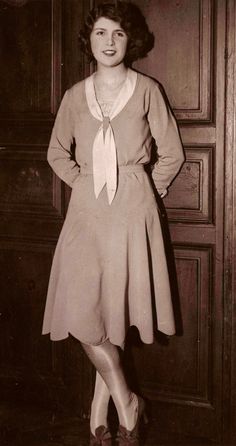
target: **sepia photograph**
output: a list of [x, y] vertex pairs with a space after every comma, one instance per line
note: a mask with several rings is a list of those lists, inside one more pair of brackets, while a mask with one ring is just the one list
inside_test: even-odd
[[236, 0], [0, 0], [0, 375], [0, 445], [8, 446], [235, 446], [236, 439]]

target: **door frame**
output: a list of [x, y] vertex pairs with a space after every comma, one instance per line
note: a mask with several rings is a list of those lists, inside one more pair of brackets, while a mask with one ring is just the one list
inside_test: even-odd
[[222, 397], [223, 405], [223, 438], [224, 444], [236, 444], [236, 242], [236, 177], [236, 76], [236, 5], [235, 0], [227, 0], [227, 41], [225, 57], [226, 64], [226, 109], [225, 132], [225, 197], [224, 220], [224, 291], [223, 295], [224, 317], [223, 361], [223, 393]]

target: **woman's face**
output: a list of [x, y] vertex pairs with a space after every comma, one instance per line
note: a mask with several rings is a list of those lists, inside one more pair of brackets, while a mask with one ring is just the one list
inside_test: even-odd
[[105, 66], [110, 67], [116, 66], [123, 63], [125, 56], [128, 42], [128, 38], [125, 32], [121, 27], [119, 23], [101, 16], [95, 23], [90, 37], [91, 47], [92, 53], [98, 64]]

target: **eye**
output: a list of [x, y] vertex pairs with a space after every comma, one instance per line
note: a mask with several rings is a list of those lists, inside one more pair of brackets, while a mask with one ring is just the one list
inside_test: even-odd
[[121, 31], [117, 31], [116, 34], [117, 36], [122, 38], [126, 36], [126, 34], [125, 33]]
[[100, 30], [98, 31], [96, 31], [96, 35], [100, 36], [104, 35], [104, 31]]

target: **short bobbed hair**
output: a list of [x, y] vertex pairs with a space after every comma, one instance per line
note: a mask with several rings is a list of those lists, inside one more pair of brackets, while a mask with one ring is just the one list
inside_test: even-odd
[[110, 2], [109, 3], [105, 2], [99, 4], [90, 11], [85, 21], [83, 29], [79, 32], [79, 39], [82, 51], [88, 56], [89, 63], [94, 60], [89, 39], [95, 23], [99, 18], [104, 17], [119, 23], [122, 29], [124, 30], [128, 37], [128, 44], [124, 62], [127, 66], [131, 66], [133, 62], [141, 58], [145, 57], [154, 45], [154, 35], [150, 32], [144, 16], [138, 7], [131, 3], [124, 1], [115, 1], [114, 3]]

